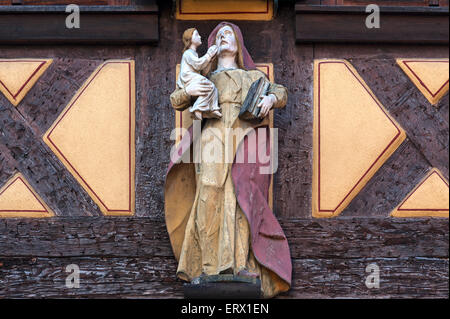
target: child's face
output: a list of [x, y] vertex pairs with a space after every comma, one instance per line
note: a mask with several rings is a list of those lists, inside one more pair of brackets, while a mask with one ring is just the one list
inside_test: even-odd
[[198, 46], [202, 44], [201, 40], [201, 36], [199, 34], [197, 30], [196, 29], [193, 33], [191, 41], [194, 45]]

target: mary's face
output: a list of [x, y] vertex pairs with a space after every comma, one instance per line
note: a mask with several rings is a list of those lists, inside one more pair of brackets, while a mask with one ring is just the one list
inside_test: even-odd
[[237, 52], [238, 48], [235, 35], [233, 29], [229, 26], [224, 26], [217, 32], [216, 39], [216, 44], [219, 49], [218, 53], [219, 55], [225, 52], [231, 54], [235, 55]]

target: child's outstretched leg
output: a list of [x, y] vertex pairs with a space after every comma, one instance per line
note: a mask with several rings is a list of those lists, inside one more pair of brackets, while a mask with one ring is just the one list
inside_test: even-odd
[[211, 114], [211, 118], [221, 118], [222, 116], [221, 112], [217, 110], [216, 111], [212, 111]]

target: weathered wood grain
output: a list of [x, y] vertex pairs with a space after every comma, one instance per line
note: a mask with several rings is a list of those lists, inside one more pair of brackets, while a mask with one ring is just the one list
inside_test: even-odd
[[442, 119], [448, 123], [449, 119], [449, 96], [448, 94], [444, 96], [438, 104], [437, 106], [442, 117]]
[[[94, 71], [103, 61], [95, 58], [85, 59], [75, 59], [68, 57], [63, 57], [55, 56], [47, 51], [35, 47], [30, 53], [37, 56], [44, 56], [53, 58], [53, 62], [48, 69], [16, 108], [32, 129], [35, 136], [38, 137], [42, 136], [54, 122], [79, 89]], [[9, 49], [8, 56], [12, 58], [19, 53]]]
[[[183, 298], [182, 282], [175, 277], [176, 263], [173, 259], [156, 257], [146, 258], [79, 257], [71, 258], [34, 258], [26, 257], [4, 258], [0, 257], [0, 297], [17, 298], [165, 298]], [[293, 287], [289, 292], [282, 294], [277, 298], [418, 298], [425, 297], [448, 298], [448, 259], [428, 258], [357, 258], [355, 259], [293, 259]], [[368, 289], [365, 284], [366, 277], [370, 274], [364, 271], [369, 264], [376, 264], [380, 269], [380, 289]], [[66, 266], [76, 264], [80, 270], [80, 288], [66, 288], [66, 278], [72, 272], [66, 272]]]
[[[11, 157], [15, 160], [10, 165], [9, 172], [13, 167], [26, 176], [29, 182], [37, 191], [43, 199], [57, 215], [78, 216], [100, 216], [101, 212], [87, 194], [65, 168], [47, 148], [40, 137], [35, 135], [29, 125], [15, 108], [8, 102], [4, 96], [0, 96], [0, 142], [11, 151]], [[7, 180], [1, 180], [2, 185]]]
[[380, 9], [382, 13], [382, 21], [383, 27], [377, 28], [368, 28], [364, 22], [368, 15], [365, 11], [365, 6], [315, 6], [296, 4], [296, 42], [301, 43], [322, 42], [361, 43], [381, 43], [438, 44], [448, 44], [449, 31], [448, 26], [448, 8], [430, 7], [400, 7], [384, 6]]
[[420, 181], [431, 167], [427, 160], [417, 149], [411, 141], [408, 139], [401, 144], [397, 150], [375, 174], [367, 184], [342, 213], [337, 218], [352, 216], [366, 216], [389, 217], [390, 213]]
[[[0, 298], [5, 295], [10, 298], [77, 297], [87, 297], [152, 298], [183, 297], [182, 282], [175, 278], [176, 266], [175, 260], [167, 258], [109, 258], [83, 257], [76, 258], [0, 258]], [[67, 265], [76, 264], [80, 270], [80, 288], [66, 288], [66, 279], [69, 274], [66, 270]]]
[[5, 181], [9, 179], [10, 177], [14, 175], [17, 164], [15, 160], [14, 160], [10, 151], [7, 147], [0, 143], [0, 181]]
[[448, 258], [448, 219], [412, 219], [374, 218], [343, 218], [338, 220], [329, 219], [311, 220], [281, 221], [281, 225], [288, 239], [292, 258], [335, 258], [386, 257], [390, 258], [397, 257], [412, 257], [416, 256]]
[[63, 5], [67, 4], [88, 5], [114, 5], [118, 1], [130, 1], [128, 0], [0, 0], [0, 5], [11, 5], [15, 4], [26, 5]]
[[[0, 256], [12, 256], [59, 257], [80, 256], [167, 257], [173, 256], [164, 220], [151, 218], [110, 218], [94, 217], [78, 218], [60, 218], [46, 219], [14, 219], [0, 220]], [[424, 257], [447, 258], [449, 253], [448, 219], [345, 218], [339, 219], [316, 219], [282, 220], [281, 225], [288, 239], [292, 258], [350, 258], [371, 257], [378, 258], [411, 257], [420, 256]]]
[[[293, 261], [294, 272], [293, 279], [293, 289], [285, 295], [281, 295], [280, 298], [396, 298], [448, 298], [448, 275], [449, 259], [423, 258], [357, 258], [355, 259], [297, 259]], [[380, 270], [380, 288], [367, 289], [365, 282], [368, 275], [365, 270], [369, 264], [376, 264]]]
[[181, 57], [182, 48], [178, 48], [181, 41], [176, 41], [181, 35], [178, 31], [177, 25], [167, 13], [160, 16], [161, 38], [158, 47], [139, 47], [136, 54], [136, 75], [137, 89], [136, 120], [136, 216], [143, 217], [162, 217], [164, 213], [164, 187], [165, 175], [170, 159], [170, 151], [174, 141], [170, 140], [171, 131], [174, 129], [175, 115], [168, 97], [175, 87], [175, 67]]
[[66, 28], [65, 23], [67, 15], [65, 5], [17, 6], [0, 6], [0, 43], [6, 43], [26, 44], [33, 43], [37, 44], [48, 43], [56, 44], [71, 43], [89, 43], [93, 44], [102, 43], [154, 43], [159, 40], [158, 7], [155, 1], [149, 0], [145, 6], [101, 6], [91, 5], [79, 7], [82, 14], [79, 28]]
[[352, 63], [380, 101], [395, 118], [406, 131], [409, 138], [432, 166], [439, 168], [448, 179], [449, 173], [449, 144], [448, 142], [449, 130], [448, 120], [444, 119], [438, 108], [432, 106], [398, 66], [395, 60], [385, 59], [379, 60], [353, 59]]
[[23, 5], [63, 5], [68, 4], [87, 5], [105, 5], [109, 4], [112, 0], [23, 0], [21, 1]]
[[[373, 2], [372, 3], [376, 3], [378, 5], [387, 5], [406, 6], [408, 5], [413, 6], [428, 6], [428, 1], [426, 0], [415, 0], [417, 1], [411, 0], [407, 1], [391, 0], [379, 0]], [[371, 2], [366, 0], [335, 0], [335, 2], [339, 5], [366, 5], [370, 4]]]
[[448, 6], [448, 0], [374, 0], [331, 0], [340, 5], [363, 5], [365, 6], [371, 4], [376, 4], [382, 6], [418, 6], [429, 7], [431, 3], [436, 3], [442, 6]]

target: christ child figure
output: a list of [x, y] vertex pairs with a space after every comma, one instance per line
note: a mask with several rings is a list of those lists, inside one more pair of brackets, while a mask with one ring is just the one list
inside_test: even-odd
[[216, 45], [210, 47], [205, 55], [201, 57], [198, 57], [197, 48], [202, 44], [201, 37], [195, 28], [189, 28], [183, 34], [183, 38], [184, 47], [179, 75], [177, 82], [178, 88], [185, 88], [189, 85], [208, 84], [209, 88], [200, 95], [189, 109], [194, 118], [201, 120], [203, 117], [208, 118], [221, 118], [222, 116], [218, 102], [218, 92], [213, 83], [201, 74], [201, 71], [207, 71], [210, 67], [210, 63], [217, 53], [218, 49]]

